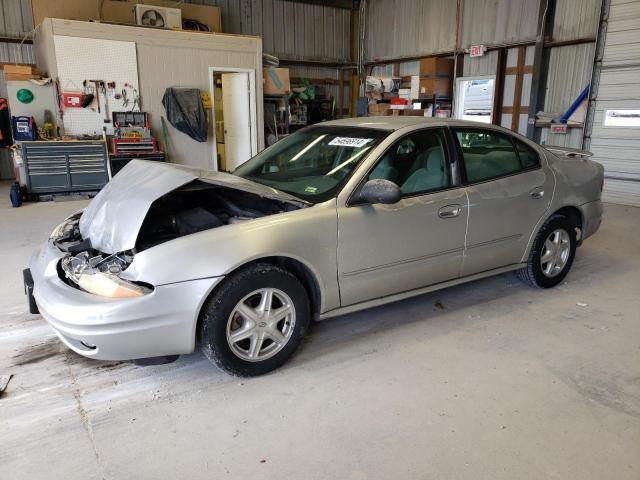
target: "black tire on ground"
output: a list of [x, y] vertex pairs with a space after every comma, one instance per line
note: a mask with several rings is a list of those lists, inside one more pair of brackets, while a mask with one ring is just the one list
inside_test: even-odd
[[[247, 377], [265, 374], [281, 366], [290, 358], [300, 345], [308, 329], [311, 316], [309, 299], [305, 288], [293, 274], [279, 267], [265, 263], [257, 263], [249, 266], [229, 276], [214, 292], [207, 301], [202, 311], [199, 339], [202, 350], [209, 360], [228, 373], [238, 376]], [[291, 335], [282, 349], [274, 355], [263, 360], [248, 361], [235, 354], [227, 340], [227, 324], [234, 309], [241, 300], [253, 292], [263, 288], [275, 288], [288, 295], [295, 309], [295, 320]]]
[[[555, 286], [561, 282], [565, 278], [571, 267], [574, 259], [577, 244], [575, 226], [571, 220], [563, 215], [558, 214], [554, 214], [546, 221], [540, 229], [535, 239], [527, 261], [527, 267], [516, 272], [519, 278], [524, 282], [534, 287], [541, 288], [550, 288]], [[563, 230], [568, 234], [570, 247], [569, 255], [563, 268], [554, 276], [547, 276], [543, 271], [541, 263], [541, 257], [543, 253], [545, 242], [554, 231]]]

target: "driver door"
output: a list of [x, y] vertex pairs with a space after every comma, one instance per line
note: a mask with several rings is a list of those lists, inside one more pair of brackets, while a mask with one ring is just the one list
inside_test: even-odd
[[392, 145], [365, 176], [360, 187], [369, 179], [382, 178], [392, 181], [400, 186], [403, 196], [398, 203], [390, 205], [352, 204], [338, 208], [338, 277], [342, 307], [353, 304], [415, 289], [457, 278], [460, 274], [464, 249], [468, 210], [466, 190], [453, 184], [449, 160], [446, 135], [441, 128], [430, 128], [412, 132]]

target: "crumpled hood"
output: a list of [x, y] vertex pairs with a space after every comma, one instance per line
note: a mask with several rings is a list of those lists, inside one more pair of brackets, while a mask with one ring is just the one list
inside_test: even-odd
[[295, 197], [271, 188], [234, 175], [153, 161], [132, 160], [102, 189], [85, 210], [80, 219], [79, 226], [82, 237], [91, 241], [92, 247], [104, 253], [113, 253], [129, 250], [135, 247], [138, 233], [152, 203], [164, 195], [195, 180], [244, 191], [263, 197], [277, 200], [300, 206], [308, 204]]

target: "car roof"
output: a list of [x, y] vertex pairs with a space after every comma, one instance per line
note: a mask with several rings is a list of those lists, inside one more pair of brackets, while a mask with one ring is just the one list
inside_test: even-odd
[[420, 126], [447, 126], [495, 128], [495, 125], [485, 123], [446, 118], [415, 116], [375, 116], [371, 117], [363, 117], [351, 118], [322, 122], [316, 126], [330, 126], [371, 128], [392, 131], [407, 127]]

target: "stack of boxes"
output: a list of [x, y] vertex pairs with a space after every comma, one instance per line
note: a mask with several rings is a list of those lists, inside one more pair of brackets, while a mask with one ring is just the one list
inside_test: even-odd
[[[369, 90], [366, 94], [369, 100], [368, 111], [370, 116], [399, 115], [426, 116], [450, 116], [450, 107], [442, 108], [441, 103], [450, 104], [453, 87], [453, 74], [454, 60], [447, 58], [432, 57], [420, 59], [419, 75], [401, 77], [399, 87], [396, 92], [386, 92], [380, 93]], [[437, 109], [434, 115], [433, 108], [433, 100], [435, 96]], [[422, 108], [426, 104], [431, 104], [426, 108]]]

